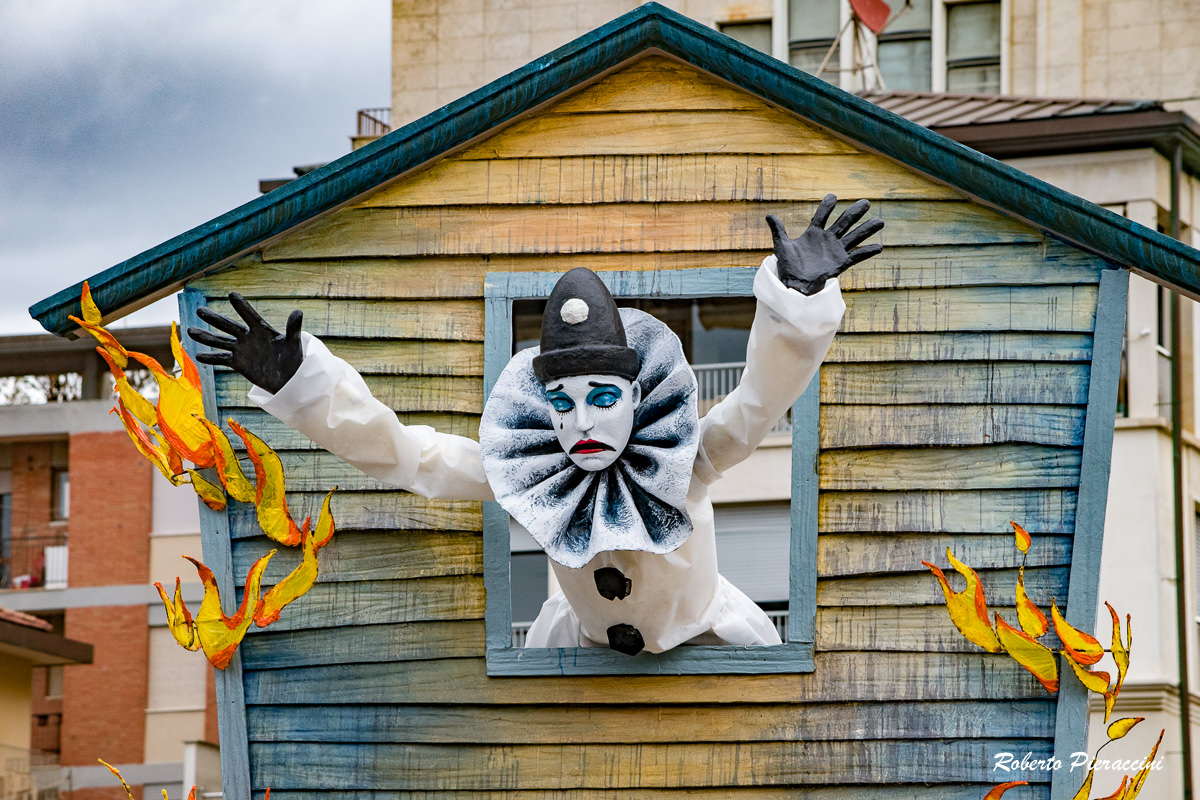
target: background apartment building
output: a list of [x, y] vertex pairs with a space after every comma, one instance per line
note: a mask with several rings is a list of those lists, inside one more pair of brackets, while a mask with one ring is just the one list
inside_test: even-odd
[[[0, 606], [29, 614], [63, 637], [92, 645], [91, 663], [34, 665], [26, 684], [31, 711], [25, 739], [42, 799], [61, 796], [73, 800], [125, 797], [123, 791], [97, 758], [118, 766], [128, 782], [153, 797], [165, 787], [172, 798], [185, 796], [183, 785], [220, 790], [216, 714], [211, 670], [202, 655], [185, 651], [172, 640], [153, 581], [170, 585], [177, 574], [185, 579], [185, 595], [194, 607], [202, 593], [193, 569], [179, 555], [200, 553], [198, 509], [192, 491], [171, 487], [133, 447], [112, 409], [111, 384], [90, 339], [70, 342], [46, 335], [0, 337], [0, 383], [9, 404], [0, 406]], [[148, 353], [165, 364], [172, 363], [167, 327], [120, 331], [119, 338], [132, 349]], [[2, 378], [32, 374], [71, 375], [70, 380], [54, 380], [50, 403], [28, 403], [51, 385], [48, 379], [23, 391]]]

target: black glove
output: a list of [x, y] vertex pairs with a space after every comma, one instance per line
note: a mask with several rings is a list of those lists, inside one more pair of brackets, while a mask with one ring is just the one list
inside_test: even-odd
[[825, 225], [837, 201], [836, 195], [828, 194], [821, 201], [807, 230], [798, 239], [789, 239], [782, 223], [774, 215], [768, 215], [766, 219], [772, 233], [779, 277], [784, 284], [806, 295], [812, 295], [824, 288], [827, 279], [838, 276], [851, 266], [880, 253], [883, 246], [874, 244], [858, 247], [859, 243], [884, 228], [884, 222], [878, 217], [869, 220], [852, 231], [849, 229], [864, 216], [870, 207], [869, 201], [862, 199], [853, 204], [826, 230]]
[[228, 334], [233, 338], [224, 337], [192, 326], [186, 331], [192, 339], [201, 344], [227, 351], [198, 353], [195, 359], [206, 364], [227, 366], [244, 376], [253, 384], [272, 393], [277, 393], [298, 370], [303, 360], [303, 353], [300, 339], [302, 312], [296, 309], [288, 317], [284, 335], [270, 326], [239, 293], [233, 292], [228, 296], [232, 307], [246, 324], [241, 324], [206, 307], [197, 310], [197, 315], [214, 328]]

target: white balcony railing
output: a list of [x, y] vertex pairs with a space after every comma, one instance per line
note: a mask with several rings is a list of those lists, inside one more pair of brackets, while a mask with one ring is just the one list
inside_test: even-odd
[[[744, 362], [730, 362], [696, 365], [692, 368], [697, 378], [699, 415], [703, 416], [714, 406], [728, 395], [739, 383], [745, 366]], [[792, 429], [790, 411], [769, 430], [767, 435], [780, 434], [790, 434]]]
[[[513, 622], [512, 626], [512, 648], [525, 648], [526, 636], [533, 622]], [[788, 610], [768, 611], [767, 614], [779, 633], [781, 640], [787, 641]]]

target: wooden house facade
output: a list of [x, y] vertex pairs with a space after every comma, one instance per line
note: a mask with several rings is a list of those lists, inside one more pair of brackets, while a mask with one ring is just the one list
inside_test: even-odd
[[[269, 628], [248, 636], [232, 666], [218, 675], [225, 796], [418, 798], [443, 792], [466, 797], [793, 798], [981, 798], [994, 783], [1029, 780], [1012, 798], [1069, 798], [1079, 785], [1078, 770], [993, 770], [997, 752], [1063, 757], [1086, 748], [1086, 692], [1068, 675], [1051, 695], [1008, 656], [987, 654], [957, 633], [923, 559], [945, 565], [946, 550], [979, 569], [995, 608], [1010, 619], [1019, 560], [1008, 521], [1019, 521], [1034, 534], [1024, 581], [1032, 600], [1048, 609], [1052, 597], [1078, 627], [1093, 625], [1128, 269], [1200, 294], [1197, 252], [898, 118], [651, 3], [528, 66], [305, 177], [90, 279], [97, 304], [112, 315], [179, 289], [185, 327], [202, 304], [224, 312], [235, 289], [275, 322], [300, 307], [307, 328], [355, 366], [402, 421], [474, 437], [487, 389], [512, 349], [512, 303], [547, 294], [555, 276], [576, 265], [596, 269], [619, 297], [712, 297], [748, 294], [753, 269], [771, 249], [765, 213], [802, 225], [825, 193], [867, 198], [886, 223], [883, 254], [842, 277], [848, 312], [818, 379], [794, 409], [790, 613], [787, 641], [780, 648], [684, 647], [663, 655], [512, 648], [508, 622], [508, 533], [496, 510], [470, 502], [428, 501], [369, 479], [250, 405], [240, 376], [203, 368], [209, 418], [236, 418], [282, 453], [294, 510], [309, 514], [334, 485], [338, 535], [322, 553], [319, 583]], [[206, 561], [230, 590], [268, 546], [247, 509], [203, 513]], [[80, 291], [72, 286], [31, 309], [48, 330], [68, 334]], [[293, 567], [295, 554], [280, 552], [267, 582]]]

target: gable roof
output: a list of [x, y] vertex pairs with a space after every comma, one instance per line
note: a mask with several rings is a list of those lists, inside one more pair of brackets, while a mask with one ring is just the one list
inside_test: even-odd
[[[532, 109], [635, 56], [653, 50], [664, 52], [869, 148], [954, 187], [988, 205], [1022, 219], [1052, 235], [1200, 297], [1200, 252], [1003, 164], [744, 45], [656, 3], [648, 3], [456, 101], [286, 185], [87, 279], [97, 305], [115, 317], [174, 291], [190, 278], [228, 263], [267, 240], [332, 209]], [[77, 309], [82, 285], [78, 283], [34, 304], [29, 311], [47, 330], [62, 335], [75, 329], [66, 316]]]

